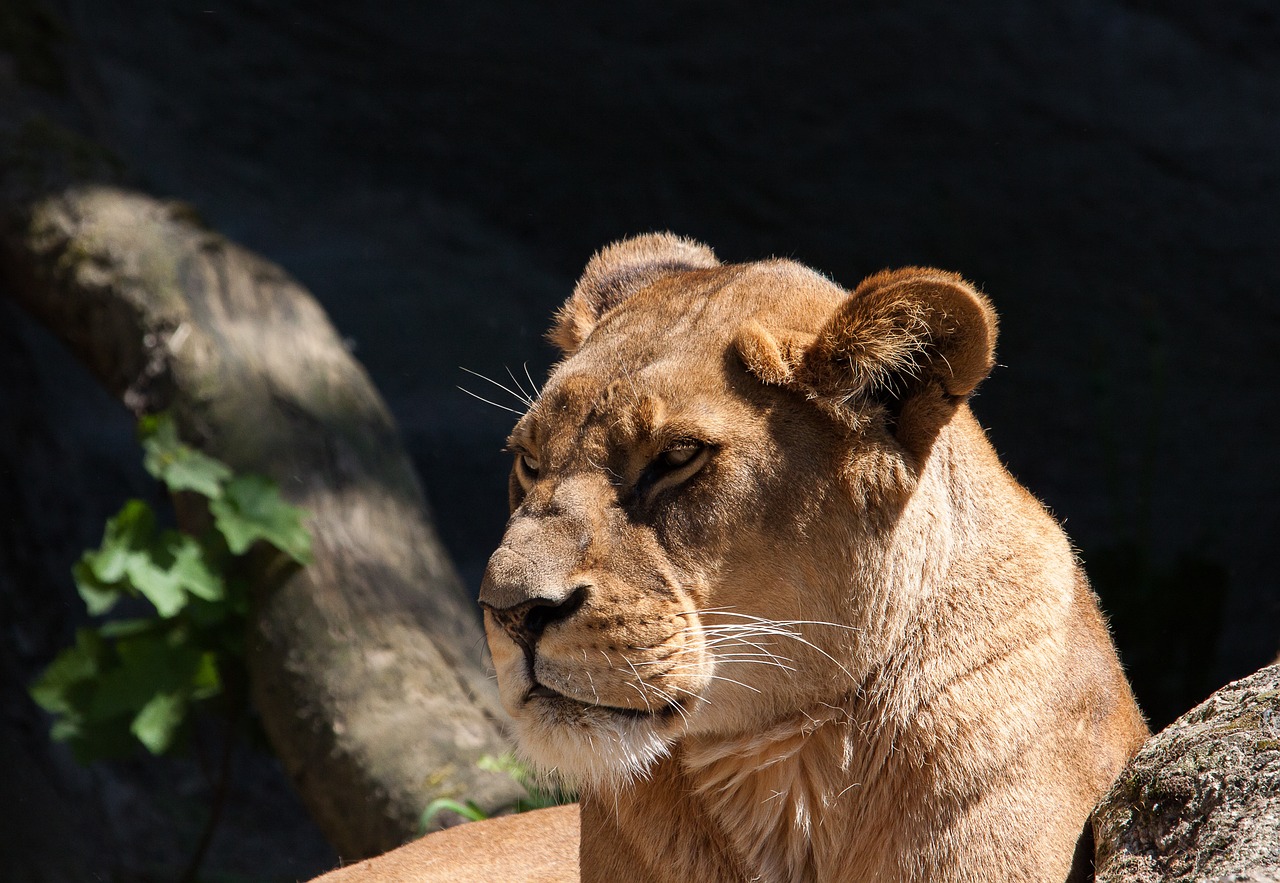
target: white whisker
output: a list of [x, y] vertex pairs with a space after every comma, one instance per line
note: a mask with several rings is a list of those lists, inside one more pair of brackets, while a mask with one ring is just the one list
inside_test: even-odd
[[463, 371], [487, 382], [506, 392], [527, 406], [531, 406], [535, 403], [527, 395], [521, 394], [514, 391], [504, 384], [487, 376], [462, 366], [459, 366]]
[[676, 710], [687, 723], [688, 716], [685, 710], [672, 696], [662, 689], [650, 683], [642, 681], [646, 689], [653, 691], [666, 702], [668, 707]]
[[719, 674], [713, 674], [709, 676], [708, 680], [713, 681], [722, 681], [734, 684], [745, 688], [757, 694], [762, 693], [759, 689], [750, 685]]
[[494, 402], [458, 385], [457, 389], [474, 398], [480, 401], [519, 416], [523, 416], [523, 412], [517, 410]]
[[653, 710], [649, 698], [639, 684], [635, 682], [627, 681], [627, 685], [635, 690], [640, 696], [645, 705], [646, 711], [652, 712]]
[[[854, 627], [822, 621], [802, 620], [772, 620], [748, 614], [739, 613], [723, 609], [699, 610], [687, 611], [700, 616], [705, 613], [744, 619], [750, 622], [742, 624], [718, 624], [702, 627], [703, 634], [712, 634], [718, 637], [727, 637], [744, 632], [754, 637], [782, 637], [791, 639], [812, 649], [831, 661], [849, 678], [853, 678], [853, 674], [829, 653], [803, 637], [792, 626], [822, 626], [845, 629], [851, 631], [860, 631]], [[690, 625], [686, 630], [695, 629]]]
[[[783, 627], [787, 626], [808, 625], [821, 626], [853, 631], [862, 631], [858, 628], [844, 624], [815, 620], [775, 620], [732, 611], [725, 608], [710, 608], [703, 610], [694, 610], [686, 611], [678, 615], [685, 615], [692, 614], [696, 615], [711, 614], [734, 617], [748, 620], [766, 626]], [[734, 624], [725, 624], [726, 627], [747, 627]]]
[[[787, 663], [791, 660], [784, 660], [770, 654], [748, 653], [715, 654], [714, 658], [717, 663], [741, 663], [769, 665], [793, 672], [797, 670]], [[640, 662], [636, 665], [645, 666], [667, 665], [664, 671], [689, 670], [697, 670], [705, 667], [705, 663], [697, 662], [669, 663], [665, 660]]]
[[529, 383], [534, 395], [533, 397], [537, 398], [541, 396], [541, 389], [532, 377], [529, 371], [527, 361], [523, 365], [524, 374]]
[[532, 405], [533, 398], [527, 393], [519, 380], [512, 371], [509, 366], [503, 366], [519, 393], [519, 398], [527, 404]]
[[749, 633], [746, 637], [736, 634], [725, 635], [713, 633], [710, 639], [704, 640], [704, 645], [710, 648], [725, 645], [735, 645], [748, 646], [763, 653], [772, 653], [767, 644], [751, 640], [751, 637], [771, 638], [777, 636], [768, 634], [760, 635]]
[[768, 658], [750, 655], [732, 654], [716, 657], [717, 662], [728, 664], [755, 664], [773, 666], [789, 672], [796, 672], [798, 668], [774, 658]]

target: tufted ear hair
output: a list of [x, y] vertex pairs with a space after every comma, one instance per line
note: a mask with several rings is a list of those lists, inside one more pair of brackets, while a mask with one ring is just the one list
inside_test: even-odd
[[857, 419], [849, 405], [855, 401], [880, 403], [898, 439], [909, 449], [929, 444], [936, 432], [993, 367], [997, 317], [988, 300], [956, 274], [930, 268], [907, 268], [881, 272], [864, 280], [836, 310], [805, 349], [794, 370], [795, 379], [824, 409], [848, 423]]
[[597, 252], [587, 265], [571, 296], [557, 312], [547, 338], [567, 356], [576, 351], [605, 314], [638, 291], [670, 273], [721, 266], [710, 248], [695, 241], [666, 233], [654, 233], [634, 237], [614, 243]]

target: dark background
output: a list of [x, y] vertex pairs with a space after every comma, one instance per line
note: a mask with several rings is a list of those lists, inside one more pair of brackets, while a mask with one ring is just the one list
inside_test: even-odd
[[[0, 99], [35, 94], [72, 114], [151, 193], [191, 201], [212, 226], [281, 264], [314, 291], [388, 400], [424, 479], [445, 541], [472, 588], [505, 520], [505, 435], [515, 417], [461, 394], [459, 384], [508, 406], [517, 403], [462, 370], [540, 378], [553, 355], [540, 336], [591, 252], [615, 238], [657, 228], [703, 239], [729, 262], [786, 254], [850, 286], [881, 267], [917, 263], [958, 270], [988, 292], [1003, 317], [997, 367], [973, 404], [1012, 471], [1066, 523], [1108, 611], [1142, 704], [1158, 727], [1228, 680], [1253, 671], [1280, 650], [1280, 595], [1272, 563], [1279, 529], [1275, 381], [1280, 367], [1280, 8], [1268, 0], [1113, 0], [800, 4], [701, 3], [145, 2], [7, 0], [0, 14]], [[47, 336], [0, 299], [0, 623], [10, 634], [4, 671], [26, 676], [44, 664], [75, 621], [68, 567], [128, 494], [146, 492], [129, 423]], [[310, 833], [277, 834], [297, 812], [289, 797], [248, 796], [272, 821], [232, 821], [218, 860], [234, 869], [256, 848], [282, 877], [321, 869], [326, 853]], [[161, 783], [133, 786], [126, 772], [79, 774], [55, 756], [48, 776], [72, 805], [95, 788], [99, 815], [123, 792], [143, 818], [112, 834], [120, 868], [151, 862], [129, 844], [173, 819], [152, 809]], [[11, 689], [10, 727], [31, 743], [44, 725]], [[245, 774], [281, 788], [266, 760]], [[278, 840], [305, 844], [282, 858]]]

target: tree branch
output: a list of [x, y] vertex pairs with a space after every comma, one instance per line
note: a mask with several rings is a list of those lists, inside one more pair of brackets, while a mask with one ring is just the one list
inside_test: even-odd
[[253, 698], [272, 742], [325, 834], [348, 860], [374, 854], [412, 837], [422, 809], [435, 797], [464, 795], [492, 808], [516, 797], [517, 785], [474, 767], [476, 758], [506, 749], [496, 695], [481, 659], [483, 642], [475, 611], [434, 532], [419, 485], [387, 407], [311, 296], [281, 269], [200, 225], [189, 208], [108, 185], [77, 185], [25, 196], [9, 174], [0, 196], [0, 273], [7, 294], [56, 333], [114, 395], [136, 414], [171, 409], [188, 439], [239, 470], [265, 473], [277, 481], [288, 500], [309, 510], [316, 562], [275, 588], [258, 590], [248, 644]]

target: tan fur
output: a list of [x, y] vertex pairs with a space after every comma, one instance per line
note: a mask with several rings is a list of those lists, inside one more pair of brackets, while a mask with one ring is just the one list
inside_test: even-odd
[[1041, 881], [1066, 879], [1078, 837], [1097, 798], [1147, 734], [1096, 603], [1060, 527], [1002, 466], [965, 401], [992, 366], [996, 319], [989, 302], [955, 274], [919, 267], [875, 274], [851, 294], [789, 260], [721, 267], [704, 246], [660, 234], [614, 244], [595, 257], [550, 334], [566, 355], [512, 435], [511, 520], [486, 572], [480, 597], [501, 694], [527, 759], [581, 788], [581, 878], [590, 881]]
[[429, 835], [383, 855], [341, 868], [317, 878], [314, 883], [483, 883], [561, 883], [566, 880], [576, 880], [579, 816], [577, 805], [531, 812], [461, 825]]

